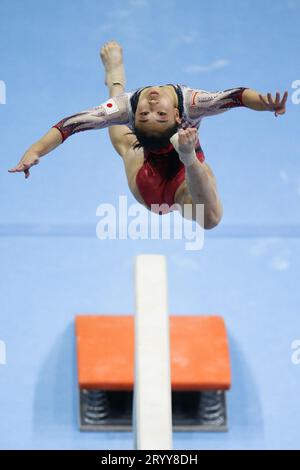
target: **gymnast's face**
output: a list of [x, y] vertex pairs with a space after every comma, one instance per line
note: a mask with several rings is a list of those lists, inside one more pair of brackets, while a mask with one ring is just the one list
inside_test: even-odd
[[145, 131], [162, 131], [167, 129], [176, 123], [180, 124], [179, 110], [175, 106], [170, 94], [165, 91], [160, 87], [149, 87], [141, 93], [138, 103], [135, 115], [135, 124], [141, 129]]

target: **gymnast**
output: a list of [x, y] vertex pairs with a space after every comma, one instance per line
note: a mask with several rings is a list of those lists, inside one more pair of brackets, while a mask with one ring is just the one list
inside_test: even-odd
[[[246, 107], [254, 110], [274, 112], [275, 116], [283, 115], [286, 109], [287, 91], [281, 99], [279, 91], [274, 98], [269, 93], [265, 96], [251, 89], [242, 87], [213, 92], [190, 88], [184, 85], [174, 84], [142, 87], [132, 92], [125, 92], [125, 77], [122, 47], [115, 41], [110, 41], [101, 48], [100, 54], [105, 70], [105, 83], [108, 87], [110, 99], [99, 106], [86, 110], [63, 119], [56, 124], [39, 140], [27, 150], [17, 165], [8, 171], [12, 173], [23, 171], [27, 179], [30, 175], [30, 168], [39, 163], [41, 157], [53, 150], [74, 133], [92, 129], [100, 129], [108, 127], [112, 145], [123, 160], [129, 188], [138, 202], [161, 215], [174, 210], [179, 210], [184, 217], [197, 221], [196, 204], [203, 204], [204, 210], [203, 228], [212, 229], [220, 222], [223, 211], [214, 174], [207, 163], [198, 138], [198, 129], [203, 117], [219, 114], [235, 107]], [[184, 209], [187, 203], [193, 210], [186, 213]]]

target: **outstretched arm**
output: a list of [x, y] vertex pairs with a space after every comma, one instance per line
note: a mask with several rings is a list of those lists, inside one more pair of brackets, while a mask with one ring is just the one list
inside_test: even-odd
[[110, 99], [101, 105], [97, 107], [72, 115], [63, 119], [56, 124], [39, 140], [30, 147], [25, 153], [18, 164], [8, 171], [12, 173], [21, 172], [25, 172], [25, 178], [29, 178], [30, 174], [29, 169], [34, 165], [39, 164], [39, 158], [53, 150], [71, 135], [85, 130], [105, 128], [117, 124], [127, 124], [129, 119], [128, 112], [128, 98], [126, 93]]
[[39, 158], [53, 150], [62, 143], [62, 137], [60, 131], [52, 127], [43, 137], [32, 145], [25, 153], [19, 162], [16, 166], [8, 170], [11, 173], [24, 172], [26, 179], [30, 176], [29, 168], [39, 163]]
[[254, 110], [261, 111], [271, 111], [275, 113], [275, 115], [284, 114], [286, 102], [288, 94], [285, 92], [282, 99], [280, 98], [280, 94], [276, 92], [276, 97], [274, 100], [269, 92], [265, 97], [250, 88], [239, 87], [239, 88], [228, 89], [223, 91], [211, 92], [203, 90], [191, 89], [188, 90], [186, 96], [187, 108], [189, 115], [193, 119], [197, 119], [208, 116], [219, 114], [236, 107], [247, 107]]

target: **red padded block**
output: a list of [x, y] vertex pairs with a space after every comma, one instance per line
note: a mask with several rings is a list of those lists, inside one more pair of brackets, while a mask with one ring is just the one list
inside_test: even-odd
[[[172, 389], [178, 391], [219, 389], [224, 390], [229, 389], [231, 383], [229, 350], [225, 325], [221, 316], [178, 316], [170, 315], [170, 340], [171, 374]], [[132, 390], [134, 383], [134, 317], [130, 315], [123, 316], [109, 315], [82, 315], [76, 317], [77, 357], [78, 361], [78, 379], [80, 388], [111, 390]]]

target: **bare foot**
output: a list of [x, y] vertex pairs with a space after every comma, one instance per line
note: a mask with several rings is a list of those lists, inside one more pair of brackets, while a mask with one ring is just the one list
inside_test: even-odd
[[105, 85], [111, 86], [112, 82], [115, 81], [125, 84], [124, 70], [123, 59], [123, 52], [122, 47], [115, 41], [113, 40], [103, 45], [100, 51], [100, 56], [104, 66], [106, 74], [105, 79]]

